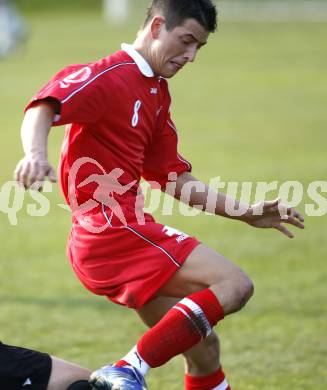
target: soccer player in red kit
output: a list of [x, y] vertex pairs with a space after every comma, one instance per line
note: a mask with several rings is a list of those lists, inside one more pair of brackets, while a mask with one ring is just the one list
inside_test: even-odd
[[[98, 389], [146, 389], [144, 377], [150, 368], [161, 366], [178, 354], [183, 354], [186, 360], [185, 389], [190, 390], [230, 390], [220, 363], [218, 337], [212, 328], [226, 316], [239, 310], [246, 304], [253, 292], [252, 282], [240, 268], [194, 238], [156, 222], [151, 215], [143, 213], [143, 204], [139, 186], [141, 176], [160, 185], [162, 190], [169, 192], [173, 180], [175, 188], [174, 197], [183, 201], [183, 185], [201, 184], [206, 191], [190, 193], [189, 204], [225, 217], [238, 219], [254, 227], [277, 229], [289, 237], [293, 237], [282, 221], [303, 229], [303, 217], [293, 208], [282, 208], [278, 200], [250, 206], [242, 204], [210, 189], [191, 175], [191, 164], [177, 153], [177, 132], [169, 111], [171, 102], [166, 79], [171, 78], [189, 62], [193, 62], [200, 47], [206, 44], [210, 33], [216, 31], [216, 9], [211, 0], [153, 0], [144, 25], [133, 45], [123, 45], [121, 50], [95, 63], [69, 66], [57, 74], [29, 103], [22, 128], [22, 137], [25, 156], [18, 164], [15, 172], [17, 180], [29, 187], [46, 176], [55, 182], [55, 175], [47, 157], [47, 139], [50, 126], [68, 124], [60, 161], [60, 183], [66, 199], [72, 210], [73, 224], [68, 243], [68, 254], [74, 271], [85, 287], [96, 294], [107, 296], [112, 301], [133, 308], [150, 328], [140, 339], [135, 347], [114, 365], [97, 370], [92, 376], [92, 385]], [[242, 216], [230, 216], [224, 206], [230, 201], [245, 210]]]

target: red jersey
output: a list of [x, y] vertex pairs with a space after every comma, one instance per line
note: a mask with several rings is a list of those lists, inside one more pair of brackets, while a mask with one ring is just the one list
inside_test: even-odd
[[[141, 175], [147, 180], [158, 182], [163, 187], [167, 181], [169, 173], [174, 172], [178, 175], [186, 171], [191, 171], [191, 165], [179, 155], [177, 150], [178, 136], [169, 112], [171, 101], [166, 80], [155, 76], [149, 65], [141, 55], [129, 45], [123, 44], [122, 50], [96, 62], [83, 65], [71, 65], [60, 71], [29, 103], [28, 108], [36, 101], [48, 98], [56, 99], [60, 104], [60, 111], [54, 120], [54, 125], [68, 124], [60, 158], [60, 182], [66, 201], [70, 204], [70, 194], [74, 193], [79, 204], [84, 203], [92, 198], [99, 184], [94, 178], [98, 178], [116, 170], [116, 177], [120, 186], [124, 186], [127, 191], [116, 192], [111, 188], [107, 191], [121, 203], [129, 203], [135, 201]], [[75, 162], [82, 158], [74, 183], [69, 185], [69, 175]]]

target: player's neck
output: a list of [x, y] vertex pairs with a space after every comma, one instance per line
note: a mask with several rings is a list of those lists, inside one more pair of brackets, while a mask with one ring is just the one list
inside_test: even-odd
[[153, 71], [155, 73], [156, 73], [153, 65], [153, 61], [151, 59], [151, 46], [149, 41], [148, 40], [146, 35], [141, 32], [137, 37], [133, 44], [132, 45], [135, 50], [140, 54], [149, 65]]

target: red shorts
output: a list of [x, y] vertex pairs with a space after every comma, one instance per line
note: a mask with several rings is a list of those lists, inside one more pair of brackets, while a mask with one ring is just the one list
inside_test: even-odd
[[88, 217], [88, 222], [95, 226], [105, 226], [104, 230], [99, 233], [91, 232], [75, 219], [68, 242], [68, 255], [75, 273], [86, 288], [97, 295], [104, 295], [114, 302], [129, 307], [136, 309], [141, 307], [155, 296], [157, 292], [173, 275], [181, 266], [192, 251], [200, 242], [195, 238], [156, 222], [149, 214], [145, 214], [145, 224], [139, 224], [137, 220], [129, 220], [127, 224], [119, 227], [111, 223], [107, 211], [103, 210]]

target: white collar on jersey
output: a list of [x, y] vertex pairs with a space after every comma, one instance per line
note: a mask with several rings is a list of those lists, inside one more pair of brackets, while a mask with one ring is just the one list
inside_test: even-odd
[[122, 50], [126, 52], [135, 62], [142, 74], [147, 77], [153, 77], [155, 76], [153, 71], [147, 61], [143, 58], [141, 54], [135, 50], [133, 46], [125, 43], [124, 42], [121, 46]]

